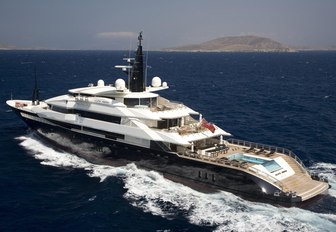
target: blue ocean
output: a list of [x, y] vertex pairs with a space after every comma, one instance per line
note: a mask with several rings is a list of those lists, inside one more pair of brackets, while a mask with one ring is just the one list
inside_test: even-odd
[[310, 231], [336, 231], [336, 52], [254, 53], [196, 53], [152, 52], [146, 53], [148, 83], [153, 76], [158, 76], [171, 87], [160, 94], [169, 99], [182, 102], [204, 115], [207, 121], [212, 122], [229, 132], [236, 138], [288, 148], [300, 157], [311, 172], [318, 172], [329, 179], [331, 186], [328, 194], [305, 208], [285, 208], [246, 200], [227, 192], [202, 193], [182, 184], [170, 181], [158, 173], [137, 168], [133, 163], [119, 167], [92, 164], [72, 154], [59, 150], [40, 140], [4, 103], [9, 99], [31, 99], [34, 82], [34, 66], [36, 70], [41, 99], [45, 99], [66, 93], [71, 88], [83, 87], [102, 79], [107, 83], [114, 83], [116, 78], [127, 78], [113, 65], [124, 64], [122, 59], [129, 56], [129, 51], [0, 51], [1, 110], [0, 141], [0, 231]]

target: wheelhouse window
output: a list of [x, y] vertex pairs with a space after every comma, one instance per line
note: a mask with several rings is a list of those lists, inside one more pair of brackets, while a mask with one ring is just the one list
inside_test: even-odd
[[173, 127], [180, 126], [181, 122], [181, 118], [176, 118], [174, 119], [165, 119], [161, 121], [158, 121], [158, 129], [170, 129], [168, 128]]
[[143, 105], [150, 106], [150, 98], [140, 98], [140, 105]]
[[61, 113], [68, 114], [77, 114], [80, 116], [93, 119], [109, 122], [120, 124], [121, 120], [121, 117], [120, 117], [109, 115], [98, 113], [87, 111], [80, 110], [74, 109], [69, 109], [53, 105], [50, 106], [51, 110]]
[[69, 96], [75, 97], [79, 95], [78, 93], [69, 92], [68, 95]]
[[150, 99], [151, 105], [151, 107], [153, 107], [157, 106], [157, 97], [154, 97]]
[[75, 110], [74, 114], [75, 113], [80, 115], [80, 116], [89, 118], [98, 120], [110, 122], [120, 124], [121, 120], [121, 117], [118, 117], [110, 115], [103, 114], [99, 113], [91, 112], [87, 111]]
[[154, 98], [125, 98], [124, 100], [124, 104], [129, 107], [133, 107], [137, 105], [141, 105], [151, 107], [157, 106], [157, 97], [152, 97]]
[[124, 104], [129, 107], [134, 107], [135, 105], [139, 105], [139, 98], [125, 98], [124, 100]]
[[73, 113], [73, 110], [62, 107], [57, 106], [53, 105], [50, 106], [49, 104], [49, 106], [52, 110], [57, 112], [62, 113], [68, 114], [69, 113]]

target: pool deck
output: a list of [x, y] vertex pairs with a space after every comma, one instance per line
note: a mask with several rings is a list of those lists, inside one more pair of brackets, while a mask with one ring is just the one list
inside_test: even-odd
[[[328, 183], [322, 181], [314, 180], [312, 178], [301, 162], [297, 161], [296, 156], [292, 157], [288, 154], [282, 153], [276, 150], [251, 147], [230, 143], [226, 141], [225, 146], [219, 147], [208, 148], [203, 154], [195, 156], [193, 159], [197, 159], [207, 163], [216, 163], [216, 165], [229, 167], [234, 169], [238, 169], [250, 174], [255, 175], [279, 187], [283, 192], [294, 193], [304, 201], [323, 193], [326, 192], [329, 187]], [[287, 163], [294, 172], [294, 174], [284, 179], [278, 180], [267, 173], [258, 170], [253, 167], [258, 164], [244, 161], [230, 160], [230, 156], [238, 153], [244, 153], [244, 154], [268, 160], [280, 157], [287, 162]]]

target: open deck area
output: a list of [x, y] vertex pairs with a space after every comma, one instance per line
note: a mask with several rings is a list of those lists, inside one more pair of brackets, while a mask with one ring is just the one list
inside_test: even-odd
[[230, 139], [221, 144], [216, 144], [213, 146], [197, 150], [197, 152], [187, 152], [184, 156], [190, 159], [196, 159], [202, 162], [211, 163], [221, 166], [229, 167], [233, 169], [237, 169], [256, 176], [278, 187], [282, 192], [301, 197], [302, 201], [306, 200], [323, 193], [330, 187], [327, 182], [323, 180], [314, 180], [302, 162], [294, 153], [287, 149], [239, 140], [234, 139]]

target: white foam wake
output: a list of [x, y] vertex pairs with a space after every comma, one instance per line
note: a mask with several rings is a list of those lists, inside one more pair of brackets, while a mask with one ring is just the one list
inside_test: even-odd
[[56, 151], [52, 148], [45, 145], [37, 139], [30, 135], [28, 136], [21, 136], [16, 139], [23, 141], [19, 144], [22, 146], [32, 154], [36, 159], [41, 160], [41, 164], [50, 166], [59, 167], [76, 168], [83, 169], [88, 171], [88, 175], [92, 177], [99, 177], [101, 182], [105, 180], [109, 176], [115, 176], [122, 175], [127, 171], [127, 167], [118, 168], [105, 165], [96, 165], [89, 162], [75, 155], [65, 152]]
[[[122, 167], [113, 167], [105, 165], [98, 165], [92, 164], [74, 155], [68, 153], [56, 151], [46, 146], [31, 136], [24, 136], [17, 138], [23, 142], [19, 143], [37, 159], [41, 160], [41, 164], [59, 167], [65, 167], [85, 169], [90, 177], [99, 177], [102, 182], [109, 176], [122, 178], [125, 184], [126, 192], [124, 196], [132, 205], [152, 214], [172, 219], [179, 217], [183, 217], [193, 224], [205, 226], [214, 226], [217, 231], [308, 231], [336, 231], [336, 214], [321, 214], [297, 208], [279, 208], [266, 204], [248, 202], [230, 193], [225, 192], [221, 192], [214, 194], [207, 194], [198, 192], [185, 186], [166, 179], [161, 175], [153, 171], [147, 171], [137, 168], [133, 163]], [[335, 178], [335, 173], [329, 177]]]
[[328, 181], [331, 186], [331, 187], [328, 192], [329, 192], [329, 195], [335, 198], [336, 198], [336, 164], [326, 163], [316, 163], [310, 167], [310, 171], [319, 173], [323, 176], [328, 178]]

